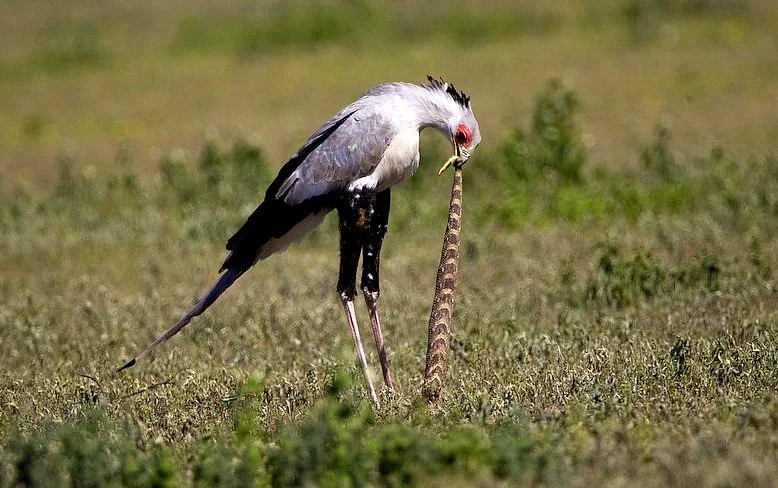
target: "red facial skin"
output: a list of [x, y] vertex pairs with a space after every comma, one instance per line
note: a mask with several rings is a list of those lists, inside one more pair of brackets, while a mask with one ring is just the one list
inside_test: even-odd
[[458, 124], [454, 137], [456, 142], [460, 145], [465, 147], [469, 146], [472, 140], [472, 136], [470, 131], [468, 127], [464, 124]]

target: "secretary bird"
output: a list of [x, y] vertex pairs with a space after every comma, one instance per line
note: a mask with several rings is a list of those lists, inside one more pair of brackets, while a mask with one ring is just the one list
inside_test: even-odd
[[267, 190], [263, 201], [228, 241], [225, 248], [230, 252], [221, 267], [219, 280], [178, 322], [118, 371], [131, 367], [155, 346], [176, 334], [195, 317], [203, 313], [222, 293], [255, 264], [299, 241], [321, 224], [327, 214], [334, 209], [338, 210], [340, 237], [340, 262], [337, 289], [344, 309], [371, 400], [377, 405], [378, 400], [370, 377], [355, 314], [356, 276], [360, 253], [363, 259], [361, 284], [369, 314], [385, 384], [391, 391], [393, 382], [378, 313], [380, 252], [388, 221], [391, 187], [414, 173], [419, 165], [419, 132], [428, 127], [434, 127], [452, 142], [454, 154], [441, 168], [441, 172], [451, 164], [460, 166], [466, 162], [482, 138], [467, 95], [441, 80], [428, 76], [428, 84], [388, 83], [378, 85], [370, 89], [323, 124], [287, 162]]

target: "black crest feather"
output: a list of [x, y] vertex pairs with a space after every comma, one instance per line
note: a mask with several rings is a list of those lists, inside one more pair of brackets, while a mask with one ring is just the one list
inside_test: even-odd
[[432, 76], [428, 75], [427, 78], [430, 84], [428, 85], [423, 85], [430, 89], [434, 89], [446, 92], [452, 99], [465, 108], [469, 108], [470, 102], [470, 97], [466, 95], [463, 91], [457, 91], [453, 85], [445, 82], [442, 78], [437, 79]]

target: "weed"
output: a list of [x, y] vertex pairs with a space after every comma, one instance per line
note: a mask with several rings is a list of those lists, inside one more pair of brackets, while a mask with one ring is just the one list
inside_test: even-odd
[[279, 448], [270, 455], [272, 485], [278, 486], [318, 484], [329, 486], [360, 485], [369, 482], [371, 476], [369, 453], [362, 449], [366, 426], [371, 417], [368, 409], [363, 408], [356, 411], [354, 406], [337, 402], [330, 402], [324, 406], [306, 423], [298, 429], [287, 429], [280, 434]]
[[669, 147], [670, 135], [670, 128], [665, 124], [658, 124], [654, 130], [654, 139], [648, 146], [643, 148], [640, 154], [640, 159], [644, 167], [664, 180], [672, 181], [677, 179], [679, 170], [674, 156]]
[[640, 299], [653, 297], [660, 293], [661, 288], [666, 279], [667, 272], [653, 257], [650, 252], [644, 249], [639, 250], [629, 257], [620, 257], [617, 246], [608, 243], [598, 259], [595, 273], [587, 282], [585, 294], [588, 300], [610, 305], [621, 306], [633, 303]]
[[687, 367], [687, 358], [691, 355], [690, 340], [678, 337], [670, 351], [670, 355], [676, 366], [675, 376], [679, 378], [683, 375]]
[[369, 2], [359, 1], [346, 1], [324, 2], [317, 1], [308, 3], [293, 2], [251, 15], [245, 15], [239, 19], [220, 19], [215, 22], [197, 17], [191, 17], [181, 21], [171, 47], [174, 52], [205, 52], [227, 48], [241, 55], [263, 54], [273, 48], [308, 47], [337, 41], [358, 40], [363, 37], [368, 37], [368, 30], [374, 30], [373, 35], [380, 35], [381, 24], [379, 11]]
[[54, 191], [54, 196], [62, 200], [85, 201], [95, 196], [97, 188], [94, 181], [87, 179], [83, 173], [76, 169], [72, 158], [66, 154], [62, 154], [58, 157], [59, 161], [59, 176]]
[[[447, 40], [453, 40], [463, 45], [471, 45], [495, 39], [509, 38], [519, 35], [546, 35], [558, 28], [560, 21], [558, 17], [550, 13], [506, 10], [502, 11], [496, 10], [488, 11], [484, 9], [477, 9], [464, 7], [437, 13], [435, 22], [439, 22], [441, 26], [434, 30], [430, 29], [422, 29], [422, 26], [406, 21], [398, 27], [415, 38], [422, 38], [437, 30], [437, 35]], [[466, 17], [467, 23], [461, 20]]]
[[295, 5], [280, 9], [267, 21], [257, 23], [249, 29], [238, 47], [239, 51], [245, 54], [261, 52], [273, 47], [282, 46], [307, 46], [356, 38], [357, 26], [364, 25], [378, 26], [376, 19], [377, 13], [368, 1], [349, 1], [330, 4], [317, 2]]
[[772, 275], [772, 267], [767, 263], [765, 261], [762, 255], [761, 240], [756, 236], [752, 236], [749, 247], [748, 261], [761, 279], [766, 280], [770, 279]]
[[703, 285], [707, 291], [712, 292], [719, 290], [719, 277], [721, 270], [719, 263], [714, 257], [707, 253], [703, 253], [699, 255], [685, 268], [677, 270], [673, 275], [674, 280], [681, 286], [695, 286], [699, 284]]
[[528, 132], [520, 128], [515, 128], [507, 143], [501, 149], [502, 174], [498, 176], [507, 191], [506, 199], [490, 213], [502, 223], [514, 227], [523, 221], [535, 217], [560, 217], [575, 223], [580, 223], [601, 217], [609, 211], [608, 204], [597, 191], [587, 185], [583, 177], [583, 168], [587, 160], [587, 155], [574, 121], [574, 115], [578, 102], [575, 93], [561, 84], [559, 80], [550, 80], [536, 98], [531, 127]]
[[160, 169], [164, 184], [181, 203], [189, 203], [195, 200], [200, 194], [198, 176], [190, 167], [184, 153], [180, 151], [171, 152], [171, 153], [162, 160], [160, 164]]
[[573, 117], [578, 104], [578, 99], [573, 91], [563, 86], [559, 80], [554, 79], [548, 82], [544, 89], [537, 97], [530, 131], [528, 135], [521, 129], [516, 129], [510, 141], [503, 148], [504, 164], [508, 174], [521, 181], [536, 180], [546, 171], [550, 171], [563, 182], [578, 183], [582, 180], [582, 169], [587, 159], [587, 154], [577, 132]]
[[203, 148], [196, 163], [183, 151], [173, 151], [161, 161], [160, 168], [164, 183], [179, 202], [190, 204], [200, 201], [217, 199], [226, 203], [243, 198], [255, 197], [257, 189], [267, 185], [270, 180], [270, 172], [266, 164], [261, 148], [243, 139], [237, 139], [230, 150], [223, 150], [215, 141], [208, 142]]
[[171, 45], [172, 52], [198, 53], [227, 50], [242, 56], [264, 54], [279, 48], [307, 48], [335, 43], [358, 43], [362, 45], [378, 45], [402, 41], [439, 39], [446, 42], [469, 46], [488, 41], [528, 35], [544, 35], [554, 31], [561, 23], [560, 16], [550, 11], [529, 11], [509, 6], [497, 9], [482, 9], [464, 2], [455, 2], [433, 6], [417, 5], [412, 14], [406, 9], [395, 9], [390, 6], [362, 0], [335, 0], [337, 1], [290, 2], [260, 11], [247, 10], [240, 18], [207, 19], [194, 16], [181, 20]]
[[202, 447], [199, 453], [193, 469], [193, 486], [210, 487], [216, 486], [223, 487], [254, 487], [269, 486], [269, 481], [265, 473], [265, 461], [263, 452], [259, 444], [251, 443], [240, 446], [213, 444], [207, 444]]
[[169, 453], [165, 448], [154, 449], [148, 453], [137, 449], [131, 439], [132, 432], [127, 428], [121, 428], [108, 420], [104, 412], [94, 409], [81, 421], [65, 426], [52, 425], [48, 430], [29, 435], [19, 432], [13, 435], [6, 445], [7, 460], [12, 464], [11, 479], [13, 485], [36, 486], [104, 486], [115, 484], [126, 486], [174, 486], [178, 470]]
[[706, 253], [701, 254], [689, 263], [675, 269], [662, 265], [647, 249], [639, 249], [629, 256], [622, 256], [618, 247], [613, 244], [605, 244], [597, 263], [595, 272], [588, 278], [585, 290], [585, 298], [591, 302], [618, 307], [632, 304], [642, 300], [647, 300], [670, 293], [678, 288], [696, 288], [700, 287], [709, 292], [718, 291], [721, 268], [716, 259]]

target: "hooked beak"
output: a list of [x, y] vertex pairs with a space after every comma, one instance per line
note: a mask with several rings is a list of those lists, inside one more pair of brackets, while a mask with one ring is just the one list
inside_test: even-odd
[[469, 152], [465, 148], [461, 146], [455, 141], [453, 141], [454, 148], [455, 154], [450, 157], [441, 167], [438, 174], [440, 175], [447, 169], [452, 165], [456, 168], [463, 166], [468, 160], [470, 156]]

